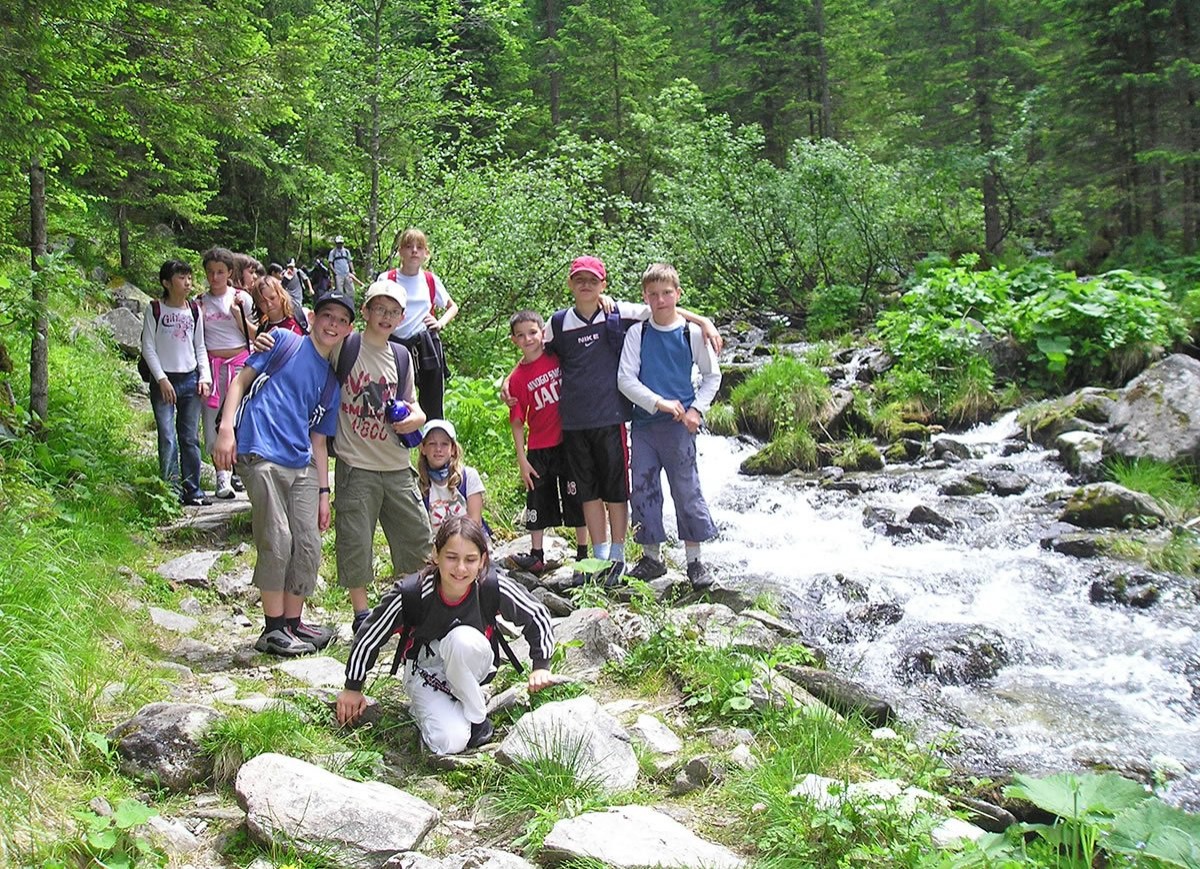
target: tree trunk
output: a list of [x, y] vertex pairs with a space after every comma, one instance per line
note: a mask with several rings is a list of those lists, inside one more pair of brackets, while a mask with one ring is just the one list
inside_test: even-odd
[[38, 155], [30, 161], [28, 173], [30, 197], [30, 239], [31, 269], [35, 272], [32, 283], [32, 338], [30, 352], [30, 412], [35, 432], [39, 431], [46, 418], [48, 409], [48, 369], [49, 289], [47, 283], [38, 279], [37, 273], [40, 269], [39, 258], [45, 254], [47, 249], [45, 185], [45, 171]]
[[372, 55], [373, 59], [372, 89], [368, 99], [370, 114], [370, 126], [368, 142], [370, 165], [370, 190], [368, 206], [368, 230], [366, 247], [363, 253], [363, 262], [371, 274], [375, 273], [376, 253], [378, 248], [381, 153], [381, 127], [382, 121], [379, 103], [381, 84], [380, 66], [384, 61], [382, 54], [382, 19], [386, 0], [376, 0], [373, 27]]
[[116, 216], [118, 232], [120, 267], [124, 275], [128, 276], [132, 266], [132, 261], [130, 249], [130, 232], [126, 205], [122, 203], [118, 205]]
[[998, 253], [1003, 242], [1003, 232], [1000, 203], [1000, 187], [997, 164], [994, 156], [995, 140], [993, 109], [991, 94], [991, 64], [992, 42], [989, 0], [977, 0], [975, 11], [975, 47], [971, 71], [980, 150], [986, 161], [982, 181], [982, 189], [985, 237], [985, 250], [992, 254]]
[[818, 130], [818, 136], [823, 139], [833, 137], [832, 112], [832, 100], [828, 69], [828, 58], [825, 40], [825, 25], [824, 0], [813, 0], [812, 4], [817, 41], [817, 63], [818, 85], [820, 97], [820, 108]]
[[[550, 119], [552, 128], [557, 128], [561, 120], [560, 95], [561, 87], [561, 74], [557, 64], [557, 48], [551, 43], [548, 60], [549, 74], [548, 78]], [[558, 10], [555, 0], [545, 0], [546, 30], [546, 37], [548, 41], [556, 40], [558, 29]]]

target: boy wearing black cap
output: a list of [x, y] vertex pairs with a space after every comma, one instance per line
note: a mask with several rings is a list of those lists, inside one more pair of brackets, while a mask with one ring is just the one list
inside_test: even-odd
[[252, 505], [253, 532], [257, 553], [253, 582], [261, 589], [265, 629], [254, 645], [260, 652], [289, 657], [315, 651], [328, 643], [333, 632], [303, 624], [301, 616], [304, 600], [314, 590], [321, 553], [320, 535], [330, 524], [329, 473], [326, 438], [336, 433], [339, 386], [328, 358], [350, 331], [355, 312], [353, 296], [334, 291], [317, 300], [310, 334], [302, 337], [285, 330], [274, 330], [271, 350], [254, 353], [229, 386], [213, 456], [218, 469], [229, 470], [236, 465]]

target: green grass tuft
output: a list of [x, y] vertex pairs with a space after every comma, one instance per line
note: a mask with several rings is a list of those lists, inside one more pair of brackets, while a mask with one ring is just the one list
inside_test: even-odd
[[268, 709], [254, 714], [235, 714], [219, 722], [204, 735], [202, 747], [214, 760], [214, 777], [219, 783], [232, 781], [241, 765], [260, 754], [275, 752], [303, 759], [310, 758], [315, 755], [332, 753], [341, 747], [328, 729], [308, 723], [292, 712], [284, 709]]
[[819, 369], [794, 357], [778, 356], [733, 390], [731, 401], [740, 419], [748, 431], [765, 440], [774, 438], [776, 434], [811, 430], [830, 397], [828, 379]]

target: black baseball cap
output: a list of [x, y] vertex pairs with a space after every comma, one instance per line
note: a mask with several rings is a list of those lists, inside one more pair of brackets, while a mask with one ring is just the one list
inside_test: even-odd
[[352, 294], [342, 292], [335, 290], [323, 295], [316, 300], [313, 310], [317, 312], [324, 306], [331, 303], [336, 303], [342, 305], [349, 313], [351, 322], [354, 320], [356, 311], [354, 298]]

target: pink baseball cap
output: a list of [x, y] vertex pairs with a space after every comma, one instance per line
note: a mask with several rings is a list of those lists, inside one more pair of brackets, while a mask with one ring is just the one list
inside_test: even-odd
[[599, 258], [592, 256], [582, 256], [575, 259], [572, 263], [569, 272], [569, 277], [581, 272], [589, 272], [599, 277], [602, 281], [606, 279], [606, 270], [604, 264]]

